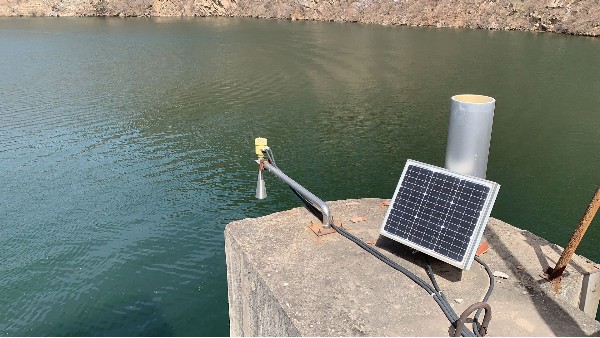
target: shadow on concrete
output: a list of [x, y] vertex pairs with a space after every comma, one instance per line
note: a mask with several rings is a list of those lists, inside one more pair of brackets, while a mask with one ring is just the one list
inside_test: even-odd
[[540, 273], [542, 273], [546, 271], [548, 267], [552, 264], [545, 255], [542, 251], [541, 248], [540, 244], [538, 243], [525, 233], [526, 241], [526, 243], [530, 245], [533, 248], [536, 255], [540, 264]]
[[[544, 291], [533, 276], [523, 271], [516, 268], [522, 264], [520, 262], [501, 241], [498, 235], [492, 228], [488, 227], [486, 230], [486, 235], [489, 241], [493, 243], [494, 249], [505, 262], [509, 262], [506, 266], [512, 271], [513, 275], [518, 276], [522, 284], [527, 286], [530, 291], [530, 297], [540, 316], [556, 336], [588, 336], [585, 332], [580, 329], [576, 321], [553, 299], [546, 295]], [[545, 258], [539, 246], [536, 242], [534, 248], [538, 254], [538, 259], [540, 259], [540, 263], [544, 264]], [[591, 336], [596, 336], [596, 333]]]
[[[525, 233], [524, 236], [526, 239], [526, 243], [531, 247], [532, 247], [540, 264], [540, 274], [546, 273], [550, 269], [555, 267], [556, 263], [547, 257], [542, 251], [540, 243], [538, 243], [536, 239], [529, 235], [529, 233]], [[579, 272], [583, 273], [584, 269], [577, 265], [575, 267]], [[556, 251], [559, 255], [562, 253], [558, 250], [550, 243], [550, 247]], [[564, 276], [569, 276], [569, 272], [565, 270], [563, 273]], [[538, 284], [546, 282], [542, 280], [543, 281], [538, 281]], [[571, 260], [571, 265], [575, 266], [574, 265]]]
[[[494, 230], [488, 227], [485, 232], [488, 240], [493, 243], [494, 249], [504, 262], [510, 262], [505, 265], [512, 270], [513, 275], [518, 276], [522, 284], [528, 288], [530, 297], [540, 316], [556, 336], [596, 336], [600, 336], [600, 331], [588, 335], [582, 330], [574, 319], [553, 299], [546, 294], [541, 285], [546, 281], [539, 281], [533, 276], [517, 268], [522, 265], [519, 261], [500, 240]], [[429, 258], [435, 274], [451, 282], [456, 282], [462, 280], [462, 270], [446, 263], [430, 257], [407, 246], [380, 235], [376, 242], [375, 246], [419, 267], [426, 269], [426, 263]], [[543, 273], [542, 269], [547, 267], [549, 263], [539, 244], [527, 237], [527, 242], [535, 251], [540, 263], [540, 274]]]
[[459, 282], [462, 278], [462, 270], [446, 263], [430, 257], [407, 246], [381, 235], [380, 235], [375, 244], [377, 247], [422, 268], [426, 272], [426, 263], [429, 261], [435, 274], [451, 282]]
[[[528, 233], [524, 233], [524, 237], [526, 238], [526, 243], [530, 245], [534, 250], [538, 259], [542, 273], [547, 271], [549, 267], [550, 268], [554, 268], [557, 262], [552, 260], [545, 255], [541, 249], [541, 246], [535, 238]], [[570, 265], [580, 273], [585, 274], [589, 272], [580, 265], [574, 262], [575, 261], [570, 261]], [[558, 254], [556, 255], [560, 256], [563, 252], [556, 246], [552, 244], [547, 245]], [[565, 271], [565, 276], [569, 273]]]
[[[579, 272], [579, 273], [583, 274], [590, 273], [586, 269], [572, 260], [569, 263], [570, 267], [571, 266]], [[562, 250], [557, 246], [553, 244], [550, 244], [549, 247], [557, 253], [559, 257], [562, 255]], [[554, 268], [556, 264], [556, 262], [550, 262], [548, 267]], [[528, 244], [530, 241], [530, 236], [526, 236]], [[539, 245], [536, 247], [539, 248]]]

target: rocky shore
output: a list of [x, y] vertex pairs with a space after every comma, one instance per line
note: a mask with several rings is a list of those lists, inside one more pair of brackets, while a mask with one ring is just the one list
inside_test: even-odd
[[308, 20], [367, 23], [372, 24], [466, 28], [508, 30], [543, 31], [577, 35], [600, 36], [600, 0], [594, 0], [0, 0], [0, 16], [111, 16], [132, 17], [177, 16], [219, 16], [269, 18], [295, 20]]

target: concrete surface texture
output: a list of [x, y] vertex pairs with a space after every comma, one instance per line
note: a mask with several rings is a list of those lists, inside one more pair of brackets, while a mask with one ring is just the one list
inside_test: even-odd
[[[338, 233], [318, 237], [308, 228], [309, 222], [319, 222], [303, 207], [263, 217], [232, 222], [225, 229], [225, 240], [228, 275], [231, 336], [449, 336], [450, 324], [432, 297], [401, 273], [392, 269]], [[598, 265], [578, 255], [568, 267], [559, 293], [555, 294], [542, 276], [543, 270], [557, 261], [561, 248], [534, 235], [495, 219], [490, 219], [483, 237], [491, 247], [481, 258], [495, 271], [504, 273], [508, 278], [496, 278], [495, 289], [489, 302], [492, 308], [492, 320], [489, 327], [489, 336], [600, 336], [600, 323], [577, 308], [583, 276], [598, 270]], [[423, 255], [378, 234], [387, 208], [380, 198], [329, 202], [335, 221], [353, 234], [377, 247], [384, 254], [428, 281], [423, 264]], [[463, 271], [436, 260], [432, 264], [440, 286], [458, 314], [472, 304], [481, 300], [490, 284], [485, 269], [475, 262], [470, 271]], [[367, 220], [352, 223], [362, 217]]]

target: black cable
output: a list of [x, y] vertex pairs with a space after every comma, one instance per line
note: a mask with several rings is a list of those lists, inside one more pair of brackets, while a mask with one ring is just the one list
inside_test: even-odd
[[[426, 267], [426, 272], [430, 279], [434, 287], [434, 288], [446, 304], [450, 304], [438, 284], [432, 269], [431, 266], [430, 261], [427, 257], [426, 261], [427, 269]], [[456, 326], [456, 322], [460, 318], [456, 315], [454, 311], [453, 313], [457, 316], [453, 317], [453, 322], [454, 326]]]
[[323, 220], [323, 215], [321, 211], [311, 203], [307, 200], [299, 193], [294, 189], [290, 187], [290, 190], [298, 197], [304, 202], [305, 206], [308, 210], [310, 212], [317, 218], [322, 222]]
[[[401, 266], [364, 242], [358, 238], [343, 229], [332, 224], [332, 228], [345, 237], [350, 240], [388, 265], [396, 270], [401, 272], [431, 295], [452, 325], [455, 326], [459, 318], [445, 297], [441, 292], [438, 292], [414, 273]], [[321, 220], [323, 217], [321, 211], [318, 209], [303, 196], [293, 189], [291, 189], [304, 203], [307, 209], [314, 215]], [[474, 336], [473, 332], [469, 331], [463, 326], [460, 333], [465, 336]]]
[[[339, 233], [373, 255], [380, 260], [396, 270], [401, 272], [431, 295], [453, 326], [455, 326], [459, 318], [450, 305], [447, 300], [430, 285], [410, 271], [398, 264], [353, 235], [343, 229], [332, 224], [331, 226]], [[474, 336], [473, 332], [471, 332], [463, 326], [461, 333], [465, 336]]]
[[[477, 261], [486, 271], [488, 275], [489, 279], [490, 285], [482, 301], [487, 303], [493, 291], [495, 283], [495, 279], [492, 271], [486, 263], [482, 261], [479, 257], [475, 256], [475, 261]], [[475, 315], [473, 319], [473, 331], [479, 333], [478, 325], [478, 319], [482, 310], [481, 308], [477, 310]]]
[[[342, 228], [332, 224], [330, 225], [336, 232], [350, 240], [392, 268], [402, 273], [430, 294], [450, 322], [455, 328], [459, 318], [458, 316], [440, 289], [438, 285], [430, 265], [428, 261], [426, 272], [433, 283], [433, 287], [424, 281], [413, 273], [392, 260]], [[294, 194], [302, 200], [308, 210], [321, 221], [323, 221], [323, 213], [302, 195], [294, 189], [290, 187]], [[473, 321], [473, 332], [469, 331], [464, 325], [461, 329], [461, 334], [468, 337], [477, 336], [481, 336], [477, 328], [477, 322], [481, 309], [478, 309]], [[474, 259], [485, 268], [490, 278], [490, 287], [484, 297], [483, 302], [487, 302], [493, 290], [494, 281], [493, 274], [487, 265], [477, 257]], [[263, 151], [273, 166], [277, 167], [274, 163], [274, 157], [272, 151], [267, 154]]]
[[403, 273], [404, 274], [424, 289], [430, 294], [434, 294], [436, 293], [434, 289], [419, 277], [405, 268], [401, 266], [370, 246], [359, 239], [342, 228], [332, 224], [332, 228], [342, 235], [373, 255], [387, 264], [391, 267]]
[[[440, 289], [429, 263], [427, 272], [431, 279], [434, 287], [428, 284], [419, 277], [390, 259], [361, 240], [348, 232], [342, 228], [332, 224], [332, 228], [345, 237], [350, 240], [388, 265], [396, 270], [401, 272], [431, 295], [453, 326], [455, 326], [459, 318], [458, 316]], [[314, 215], [322, 221], [322, 213], [303, 196], [293, 189], [291, 189], [304, 203], [308, 210]], [[474, 328], [473, 333], [463, 326], [460, 333], [464, 336], [481, 336], [477, 328], [477, 319], [482, 309], [478, 309], [474, 318]], [[490, 277], [490, 286], [482, 302], [487, 302], [493, 290], [493, 275], [485, 263], [476, 257], [476, 260], [485, 267]]]
[[[486, 263], [482, 261], [479, 257], [475, 256], [474, 258], [485, 270], [488, 275], [490, 284], [486, 293], [483, 298], [482, 302], [487, 302], [492, 294], [494, 288], [495, 280], [492, 271]], [[427, 273], [434, 286], [435, 289], [440, 293], [443, 298], [446, 296], [442, 293], [436, 280], [429, 260], [427, 258]], [[480, 307], [476, 312], [473, 318], [473, 332], [478, 336], [480, 336], [478, 327], [479, 323], [478, 320], [482, 310], [484, 310]]]
[[435, 278], [435, 276], [431, 267], [430, 260], [428, 259], [426, 260], [427, 268], [426, 270], [429, 277], [432, 282], [435, 289], [436, 290], [439, 292], [441, 292], [441, 290]]

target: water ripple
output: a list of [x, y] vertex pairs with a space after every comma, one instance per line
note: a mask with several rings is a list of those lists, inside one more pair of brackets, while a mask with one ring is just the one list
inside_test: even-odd
[[[0, 335], [170, 335], [228, 335], [223, 228], [230, 221], [299, 206], [297, 201], [272, 177], [268, 177], [269, 201], [253, 200], [256, 173], [252, 144], [254, 136], [268, 137], [278, 155], [278, 164], [325, 200], [369, 196], [391, 196], [405, 157], [437, 163], [443, 158], [446, 97], [469, 88], [508, 98], [495, 128], [495, 168], [507, 168], [490, 174], [502, 179], [508, 192], [545, 176], [552, 181], [555, 173], [542, 174], [529, 171], [514, 175], [514, 152], [498, 150], [519, 148], [541, 163], [550, 158], [536, 147], [528, 149], [522, 139], [539, 128], [539, 141], [562, 140], [552, 144], [554, 167], [561, 167], [560, 157], [586, 170], [569, 180], [570, 201], [550, 208], [569, 212], [581, 194], [575, 193], [595, 178], [597, 164], [586, 156], [598, 144], [584, 135], [597, 135], [599, 98], [580, 96], [590, 92], [576, 81], [567, 81], [579, 105], [576, 110], [556, 109], [544, 101], [553, 102], [539, 85], [558, 82], [525, 80], [525, 88], [506, 82], [507, 74], [524, 71], [504, 65], [502, 43], [496, 53], [470, 59], [488, 60], [491, 84], [484, 78], [457, 76], [470, 66], [452, 46], [460, 46], [462, 37], [444, 32], [380, 28], [368, 26], [227, 19], [203, 20], [35, 20], [22, 18], [18, 21], [0, 19], [0, 170], [0, 244], [5, 254], [0, 262], [0, 301], [5, 310], [0, 316]], [[583, 70], [555, 70], [553, 77], [590, 77], [589, 88], [599, 88], [597, 67]], [[572, 38], [566, 51], [593, 49], [593, 44]], [[526, 67], [545, 73], [537, 57], [553, 58], [553, 54], [535, 50], [536, 59]], [[583, 121], [571, 116], [560, 123], [560, 111], [586, 111]], [[488, 45], [490, 37], [479, 31], [467, 38]], [[514, 204], [498, 199], [496, 210], [514, 210]], [[552, 64], [595, 64], [586, 59], [575, 63], [548, 61]], [[539, 118], [539, 111], [557, 118], [549, 121]], [[535, 102], [518, 101], [519, 96], [537, 98]], [[552, 52], [553, 40], [548, 39], [543, 47]], [[517, 35], [496, 34], [510, 41]], [[594, 253], [589, 244], [582, 243], [582, 249]], [[549, 95], [560, 96], [550, 85]], [[518, 119], [519, 129], [509, 119]], [[544, 120], [546, 129], [535, 124]]]

